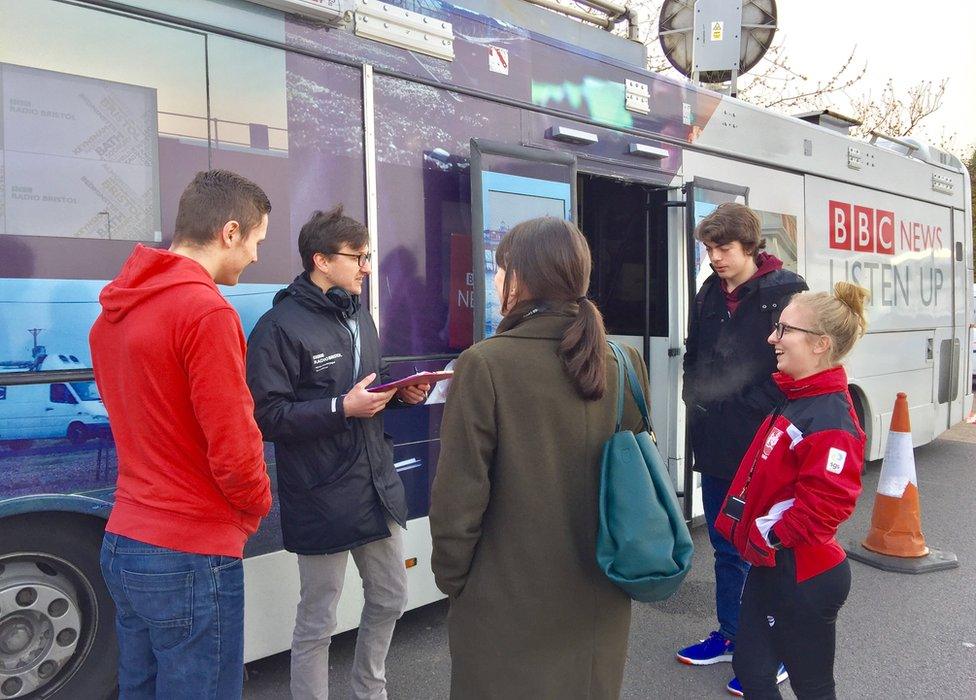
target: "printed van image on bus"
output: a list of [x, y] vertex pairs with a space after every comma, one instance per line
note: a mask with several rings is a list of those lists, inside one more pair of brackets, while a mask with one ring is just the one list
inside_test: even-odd
[[66, 438], [73, 444], [79, 445], [93, 437], [109, 435], [107, 413], [98, 395], [97, 387], [93, 381], [60, 383], [0, 386], [0, 443], [15, 446], [29, 440], [59, 438]]

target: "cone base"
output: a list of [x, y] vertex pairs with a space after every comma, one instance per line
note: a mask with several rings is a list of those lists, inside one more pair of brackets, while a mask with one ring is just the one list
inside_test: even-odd
[[909, 533], [895, 535], [891, 533], [879, 533], [872, 529], [861, 543], [861, 546], [874, 553], [882, 555], [900, 558], [914, 558], [925, 557], [930, 553], [930, 549], [925, 543], [924, 538], [915, 537]]
[[928, 555], [910, 558], [890, 556], [873, 552], [865, 548], [858, 541], [849, 541], [844, 548], [850, 558], [888, 572], [919, 574], [957, 568], [960, 564], [955, 554], [951, 552], [930, 548]]

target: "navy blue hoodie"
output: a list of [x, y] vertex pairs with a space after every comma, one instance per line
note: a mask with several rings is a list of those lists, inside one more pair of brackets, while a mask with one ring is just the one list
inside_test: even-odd
[[[248, 339], [247, 381], [255, 402], [255, 417], [265, 439], [274, 443], [284, 549], [301, 554], [325, 554], [348, 550], [388, 536], [387, 514], [405, 527], [407, 510], [403, 486], [393, 464], [392, 441], [384, 435], [382, 412], [371, 418], [345, 418], [342, 398], [357, 382], [372, 372], [384, 380], [387, 371], [381, 361], [376, 328], [366, 309], [359, 308], [349, 312], [339, 307], [303, 273], [275, 296], [273, 307], [260, 318]], [[361, 355], [359, 373], [354, 373], [354, 335], [346, 321], [347, 314], [357, 321]]]

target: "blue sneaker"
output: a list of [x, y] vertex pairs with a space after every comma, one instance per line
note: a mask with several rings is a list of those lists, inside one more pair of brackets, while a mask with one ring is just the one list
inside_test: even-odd
[[701, 640], [697, 643], [686, 647], [677, 652], [676, 657], [679, 662], [690, 665], [709, 665], [722, 662], [732, 662], [734, 647], [734, 642], [727, 639], [718, 631], [714, 631], [705, 639]]
[[[732, 695], [738, 697], [743, 697], [744, 695], [741, 685], [737, 678], [738, 677], [733, 677], [726, 687], [726, 690]], [[783, 663], [781, 663], [777, 671], [776, 681], [778, 685], [788, 679], [788, 674]]]

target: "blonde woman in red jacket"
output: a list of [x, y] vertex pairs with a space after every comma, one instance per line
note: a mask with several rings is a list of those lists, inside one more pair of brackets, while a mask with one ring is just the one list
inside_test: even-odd
[[865, 437], [854, 410], [842, 361], [866, 330], [864, 307], [868, 291], [847, 282], [838, 282], [833, 293], [798, 293], [783, 311], [767, 341], [775, 348], [778, 371], [772, 376], [787, 399], [763, 422], [740, 465], [715, 526], [752, 566], [744, 588], [733, 664], [746, 698], [782, 698], [776, 686], [776, 671], [781, 660], [786, 666], [793, 690], [800, 700], [836, 698], [833, 671], [836, 617], [850, 590], [851, 576], [845, 553], [835, 539], [837, 529], [853, 512], [859, 492]]

